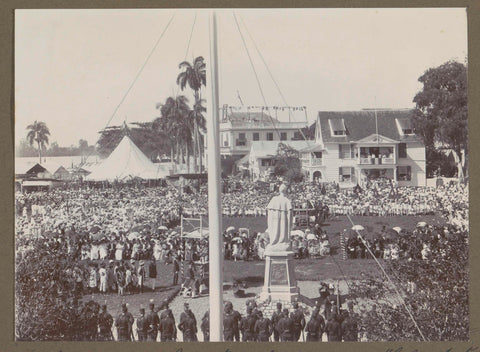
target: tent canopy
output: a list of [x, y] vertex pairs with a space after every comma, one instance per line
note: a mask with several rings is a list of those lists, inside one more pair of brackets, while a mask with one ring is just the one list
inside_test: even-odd
[[102, 181], [127, 180], [135, 178], [148, 179], [156, 179], [163, 178], [168, 175], [164, 169], [158, 167], [152, 162], [145, 155], [133, 142], [128, 136], [124, 136], [121, 142], [109, 156], [100, 164], [93, 169], [91, 174], [86, 177], [87, 180], [96, 181]]

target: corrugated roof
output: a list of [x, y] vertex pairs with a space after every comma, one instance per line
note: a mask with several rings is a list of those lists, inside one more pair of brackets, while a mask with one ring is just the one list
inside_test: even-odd
[[[332, 111], [321, 111], [317, 114], [320, 121], [322, 136], [324, 143], [332, 142], [345, 143], [357, 141], [376, 133], [375, 110], [362, 110], [360, 111], [344, 111], [340, 112]], [[397, 141], [420, 141], [419, 137], [415, 135], [400, 135], [396, 123], [396, 119], [405, 119], [410, 120], [412, 116], [413, 110], [406, 109], [402, 110], [381, 110], [377, 111], [378, 129], [378, 134]], [[329, 121], [342, 120], [343, 119], [346, 130], [346, 136], [332, 136], [330, 129]]]

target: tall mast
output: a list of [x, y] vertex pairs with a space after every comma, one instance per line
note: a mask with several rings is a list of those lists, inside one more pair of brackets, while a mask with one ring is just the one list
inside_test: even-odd
[[208, 83], [210, 84], [211, 90], [209, 109], [210, 113], [207, 119], [208, 165], [208, 202], [209, 224], [209, 281], [210, 325], [210, 341], [215, 342], [219, 342], [223, 340], [223, 258], [222, 250], [223, 246], [223, 238], [221, 230], [221, 222], [220, 155], [219, 111], [218, 76], [217, 29], [216, 14], [213, 10], [209, 17], [210, 29], [209, 27], [210, 45], [210, 74]]

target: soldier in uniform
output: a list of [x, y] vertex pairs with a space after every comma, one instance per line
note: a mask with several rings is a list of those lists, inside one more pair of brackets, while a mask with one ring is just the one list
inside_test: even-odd
[[253, 312], [253, 308], [250, 306], [247, 307], [247, 316], [241, 319], [240, 329], [242, 332], [242, 342], [253, 341], [255, 341], [255, 331], [254, 331], [256, 320], [256, 316]]
[[268, 342], [273, 330], [272, 327], [271, 322], [270, 320], [263, 317], [263, 313], [259, 310], [257, 313], [258, 318], [255, 324], [254, 331], [257, 338], [257, 341], [262, 342]]
[[144, 342], [147, 340], [148, 322], [148, 321], [145, 315], [145, 309], [142, 305], [139, 310], [140, 315], [138, 316], [136, 321], [137, 333], [138, 341], [140, 342]]
[[351, 317], [348, 311], [344, 313], [345, 317], [342, 323], [341, 324], [341, 330], [344, 342], [345, 341], [358, 341], [358, 326], [356, 321], [355, 318]]
[[180, 316], [180, 322], [178, 328], [183, 334], [183, 342], [197, 341], [197, 322], [195, 317], [193, 313], [190, 309], [188, 303], [184, 303], [184, 312]]
[[162, 314], [162, 318], [160, 321], [159, 329], [162, 343], [163, 342], [170, 341], [175, 341], [177, 338], [177, 331], [174, 318], [172, 311], [169, 308], [168, 311], [164, 314]]
[[302, 332], [305, 327], [306, 321], [305, 323], [305, 318], [303, 312], [299, 309], [299, 305], [296, 301], [293, 305], [294, 310], [291, 314], [294, 324], [294, 331], [293, 329], [294, 336], [294, 340], [296, 343], [299, 339]]
[[210, 329], [209, 322], [209, 310], [207, 310], [202, 319], [201, 325], [201, 329], [203, 334], [204, 340], [202, 341], [207, 342], [209, 341], [210, 332], [209, 327]]
[[314, 309], [310, 320], [306, 326], [306, 330], [307, 334], [306, 341], [309, 342], [314, 342], [321, 341], [321, 339], [323, 332], [323, 328], [321, 324], [322, 319], [320, 322], [319, 315], [319, 313], [318, 309]]
[[282, 317], [279, 322], [278, 325], [278, 329], [280, 334], [280, 338], [282, 342], [294, 341], [293, 340], [294, 334], [294, 324], [293, 320], [289, 315], [288, 309], [284, 308], [282, 315]]
[[163, 301], [163, 302], [160, 309], [164, 309], [163, 310], [160, 314], [160, 321], [164, 318], [165, 318], [171, 314], [172, 314], [172, 312], [167, 301]]
[[156, 341], [157, 339], [158, 329], [160, 321], [157, 312], [155, 311], [155, 307], [154, 303], [150, 303], [149, 305], [150, 311], [147, 316], [147, 321], [148, 325], [147, 332], [147, 341]]
[[341, 328], [336, 312], [332, 311], [330, 314], [329, 318], [326, 325], [326, 330], [329, 342], [340, 341], [342, 341]]
[[101, 341], [113, 341], [113, 337], [111, 329], [112, 328], [113, 320], [112, 316], [107, 312], [107, 307], [104, 303], [101, 308], [101, 312], [98, 317], [98, 331], [99, 329], [98, 340]]
[[278, 324], [282, 316], [282, 304], [279, 302], [277, 302], [277, 311], [272, 314], [271, 321], [273, 329], [274, 341], [278, 342], [280, 340], [280, 336], [278, 328]]
[[122, 311], [117, 317], [115, 324], [118, 334], [118, 341], [131, 341], [132, 331], [132, 325], [134, 320], [125, 303], [122, 303]]
[[234, 341], [235, 334], [238, 329], [238, 322], [234, 313], [233, 306], [231, 302], [226, 302], [225, 305], [224, 310], [223, 323], [224, 341]]

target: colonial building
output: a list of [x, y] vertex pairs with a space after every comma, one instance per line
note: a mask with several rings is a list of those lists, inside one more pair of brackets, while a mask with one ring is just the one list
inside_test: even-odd
[[317, 116], [315, 132], [315, 145], [301, 150], [302, 166], [308, 178], [322, 182], [337, 182], [342, 186], [346, 187], [358, 184], [363, 185], [368, 178], [386, 177], [395, 181], [398, 185], [425, 186], [426, 182], [425, 147], [419, 137], [413, 133], [411, 125], [412, 110], [364, 110], [360, 111], [336, 112], [320, 111]]
[[222, 119], [220, 123], [220, 139], [221, 143], [220, 152], [222, 157], [233, 156], [239, 158], [249, 153], [253, 142], [258, 141], [284, 141], [301, 140], [303, 138], [299, 130], [306, 127], [306, 122], [282, 122], [275, 118], [263, 112], [232, 112], [224, 111]]
[[298, 151], [315, 146], [315, 140], [304, 140], [282, 141], [253, 141], [251, 147], [248, 157], [248, 169], [253, 180], [267, 180], [269, 176], [273, 173], [274, 165], [274, 160], [276, 157], [280, 142]]

